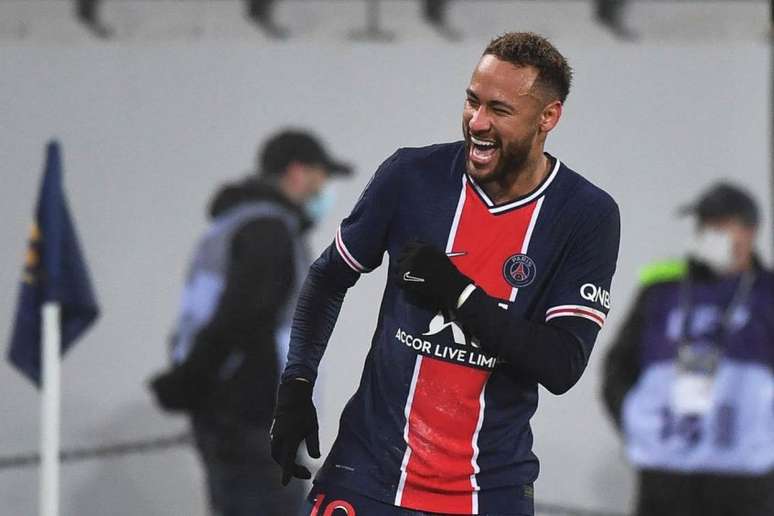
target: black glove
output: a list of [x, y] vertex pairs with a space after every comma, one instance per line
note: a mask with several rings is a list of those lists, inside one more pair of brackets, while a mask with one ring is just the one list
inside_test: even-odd
[[313, 386], [310, 382], [298, 379], [281, 382], [279, 387], [273, 423], [270, 431], [271, 437], [271, 456], [282, 468], [282, 486], [287, 485], [292, 477], [303, 479], [311, 479], [311, 473], [307, 468], [296, 463], [296, 457], [301, 441], [305, 440], [308, 453], [312, 458], [320, 458], [317, 414], [312, 399]]
[[406, 291], [421, 304], [434, 308], [455, 308], [459, 297], [465, 287], [473, 282], [459, 271], [452, 263], [445, 253], [424, 242], [412, 241], [405, 246], [398, 257], [398, 266], [399, 272], [398, 283], [400, 287]]

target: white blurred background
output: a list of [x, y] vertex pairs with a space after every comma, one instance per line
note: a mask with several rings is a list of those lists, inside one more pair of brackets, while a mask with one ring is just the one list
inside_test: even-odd
[[[4, 0], [0, 2], [0, 221], [0, 326], [10, 333], [25, 245], [41, 171], [44, 142], [54, 136], [63, 144], [66, 188], [104, 315], [63, 362], [63, 447], [89, 446], [168, 434], [185, 428], [185, 420], [162, 414], [153, 404], [144, 381], [166, 364], [166, 338], [175, 317], [185, 266], [196, 237], [205, 226], [204, 208], [216, 185], [250, 171], [258, 144], [274, 130], [288, 125], [309, 127], [325, 138], [333, 153], [356, 164], [355, 178], [338, 184], [338, 203], [311, 239], [316, 254], [324, 248], [378, 163], [397, 148], [459, 139], [464, 89], [478, 57], [490, 38], [507, 30], [533, 30], [549, 36], [575, 69], [575, 80], [561, 123], [548, 140], [546, 149], [611, 193], [621, 206], [623, 227], [619, 268], [613, 287], [613, 309], [584, 376], [575, 388], [560, 398], [541, 390], [541, 404], [534, 422], [536, 451], [543, 465], [535, 496], [539, 502], [624, 512], [630, 507], [633, 477], [599, 399], [601, 358], [631, 302], [639, 267], [657, 258], [681, 256], [691, 231], [690, 223], [675, 218], [675, 210], [715, 179], [729, 178], [754, 191], [765, 214], [760, 250], [769, 264], [772, 248], [769, 211], [771, 134], [769, 8], [767, 1], [631, 2], [626, 22], [640, 36], [636, 42], [621, 41], [594, 21], [590, 4], [582, 1], [456, 1], [449, 6], [449, 23], [465, 36], [452, 43], [421, 22], [418, 4], [410, 0], [382, 1], [381, 24], [395, 34], [393, 42], [353, 42], [350, 32], [366, 25], [366, 3], [355, 0], [279, 1], [275, 19], [292, 32], [289, 40], [272, 40], [245, 21], [239, 1], [107, 0], [100, 16], [115, 32], [110, 40], [95, 38], [73, 19], [71, 2], [52, 0]], [[203, 475], [192, 451], [184, 447], [164, 452], [68, 463], [62, 469], [62, 512], [64, 516], [204, 515]], [[351, 290], [322, 366], [320, 415], [323, 455], [334, 439], [341, 409], [355, 388], [374, 325], [385, 274], [377, 270]], [[36, 450], [39, 430], [39, 393], [4, 360], [0, 364], [0, 456]], [[0, 515], [33, 516], [37, 510], [37, 468], [0, 470]]]

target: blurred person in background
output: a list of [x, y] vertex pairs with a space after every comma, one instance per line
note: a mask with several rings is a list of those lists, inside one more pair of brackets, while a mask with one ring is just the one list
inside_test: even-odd
[[99, 15], [99, 11], [102, 1], [100, 0], [75, 0], [76, 17], [85, 27], [98, 37], [103, 38], [109, 38], [113, 33], [112, 29], [103, 23]]
[[215, 193], [209, 208], [211, 222], [194, 251], [183, 295], [180, 317], [171, 344], [173, 367], [152, 380], [152, 388], [163, 409], [188, 413], [191, 418], [196, 444], [205, 468], [212, 514], [220, 516], [293, 516], [304, 498], [300, 489], [280, 490], [280, 480], [269, 454], [269, 431], [280, 372], [284, 366], [288, 345], [290, 316], [308, 265], [306, 234], [330, 203], [326, 185], [332, 176], [351, 174], [351, 167], [331, 158], [316, 137], [305, 131], [285, 130], [269, 138], [259, 156], [259, 172], [243, 180], [223, 186]]
[[278, 39], [286, 39], [290, 34], [287, 28], [278, 25], [274, 19], [273, 14], [275, 4], [275, 0], [245, 0], [247, 10], [246, 14], [249, 21], [254, 24], [266, 34], [270, 37]]
[[617, 37], [623, 40], [629, 41], [633, 41], [637, 39], [637, 34], [630, 27], [626, 21], [624, 14], [627, 9], [628, 0], [594, 0], [594, 5], [595, 17], [598, 22], [613, 33]]
[[[537, 409], [539, 383], [555, 394], [565, 393], [580, 379], [609, 308], [609, 291], [617, 260], [620, 227], [618, 206], [609, 195], [544, 150], [546, 139], [559, 122], [573, 75], [565, 58], [548, 40], [534, 33], [508, 33], [491, 41], [480, 57], [465, 91], [461, 141], [398, 150], [381, 164], [349, 216], [341, 224], [331, 245], [310, 268], [296, 307], [287, 364], [280, 383], [272, 431], [272, 456], [281, 465], [284, 484], [293, 477], [310, 478], [310, 472], [296, 460], [302, 440], [310, 456], [319, 457], [318, 423], [312, 395], [318, 369], [348, 289], [389, 256], [387, 277], [375, 330], [359, 386], [342, 413], [337, 439], [316, 477], [305, 515], [333, 515], [339, 507], [346, 515], [403, 516], [434, 514], [533, 515], [538, 460], [532, 451], [531, 417]], [[346, 340], [344, 346], [365, 344]]]
[[424, 0], [422, 8], [424, 21], [432, 27], [443, 37], [451, 41], [458, 41], [462, 39], [462, 34], [459, 30], [452, 27], [448, 21], [448, 12], [449, 0]]
[[755, 241], [760, 219], [757, 206], [748, 194], [732, 184], [720, 183], [707, 190], [698, 201], [682, 210], [697, 218], [695, 239], [686, 260], [659, 262], [643, 269], [641, 289], [627, 318], [606, 357], [603, 394], [608, 411], [622, 433], [630, 460], [639, 471], [637, 516], [774, 516], [774, 283], [773, 273], [764, 269], [755, 252]]

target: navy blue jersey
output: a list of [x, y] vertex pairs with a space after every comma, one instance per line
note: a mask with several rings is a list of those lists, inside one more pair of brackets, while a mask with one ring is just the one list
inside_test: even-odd
[[[454, 314], [430, 311], [410, 303], [395, 282], [388, 278], [375, 331], [358, 390], [344, 409], [337, 439], [316, 480], [323, 484], [334, 484], [401, 507], [448, 514], [532, 514], [532, 484], [539, 472], [529, 422], [538, 404], [537, 380], [515, 366], [482, 351], [476, 337], [454, 320]], [[401, 149], [383, 163], [348, 216], [341, 224], [332, 247], [317, 260], [313, 270], [334, 276], [344, 267], [355, 277], [379, 267], [387, 251], [392, 278], [400, 250], [411, 240], [420, 239], [444, 249], [454, 264], [489, 296], [499, 299], [496, 308], [521, 319], [562, 327], [577, 339], [587, 360], [610, 306], [609, 290], [617, 259], [619, 239], [619, 212], [613, 198], [557, 160], [547, 178], [530, 194], [502, 205], [494, 204], [466, 172], [463, 141], [415, 149]], [[291, 337], [291, 351], [284, 377], [315, 377], [320, 354], [313, 352], [315, 337]]]

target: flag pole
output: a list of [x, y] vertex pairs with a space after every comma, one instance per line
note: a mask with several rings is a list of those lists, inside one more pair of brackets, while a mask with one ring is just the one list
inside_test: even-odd
[[59, 516], [59, 457], [60, 403], [60, 350], [61, 346], [60, 309], [59, 302], [45, 302], [42, 308], [42, 327], [43, 341], [42, 374], [41, 431], [40, 507], [40, 516]]
[[60, 444], [61, 390], [60, 366], [63, 355], [99, 316], [99, 309], [89, 276], [87, 265], [81, 251], [73, 221], [70, 216], [62, 183], [62, 163], [59, 143], [53, 139], [47, 144], [44, 171], [35, 212], [35, 219], [28, 244], [12, 335], [7, 357], [13, 365], [41, 390], [40, 419], [39, 516], [58, 516], [60, 509]]

